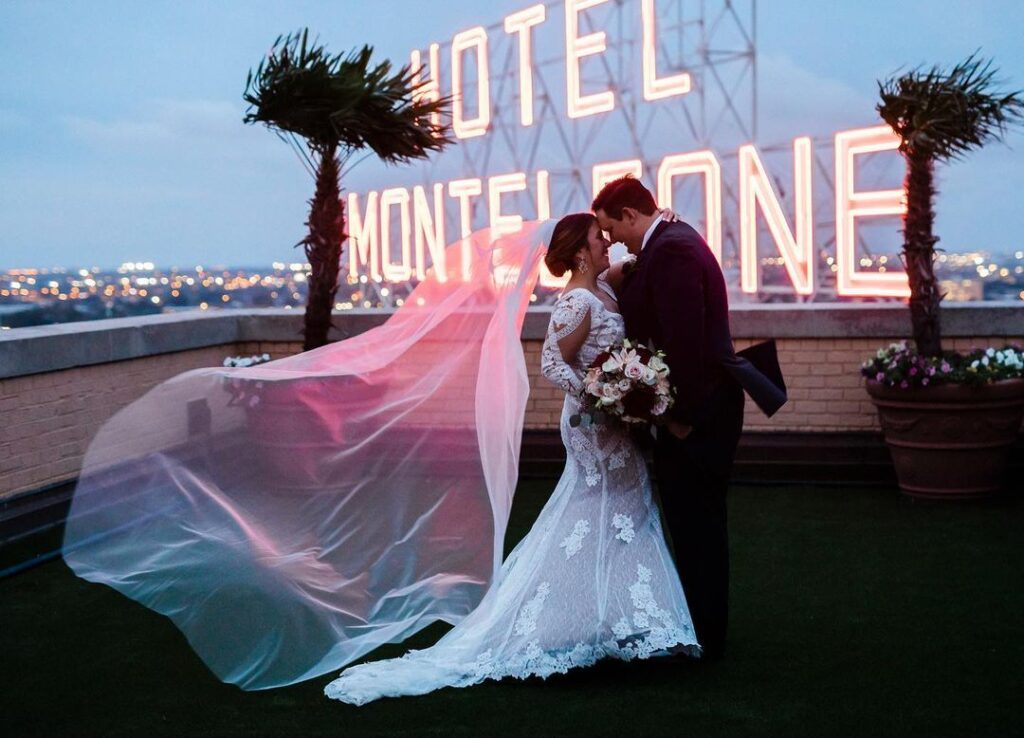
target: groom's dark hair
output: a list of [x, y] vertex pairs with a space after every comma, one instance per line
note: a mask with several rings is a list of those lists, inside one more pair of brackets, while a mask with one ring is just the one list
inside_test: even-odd
[[657, 205], [651, 192], [636, 178], [628, 174], [606, 184], [594, 199], [591, 208], [595, 213], [599, 210], [603, 210], [608, 216], [615, 220], [621, 220], [623, 207], [630, 207], [644, 215], [653, 215], [657, 210]]

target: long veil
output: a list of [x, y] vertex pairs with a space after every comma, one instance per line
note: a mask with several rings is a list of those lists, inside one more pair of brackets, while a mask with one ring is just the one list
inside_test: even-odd
[[502, 546], [515, 484], [528, 384], [519, 333], [552, 223], [528, 222], [519, 233], [495, 238], [485, 229], [445, 249], [445, 267], [435, 266], [385, 324], [360, 335], [304, 353], [248, 368], [206, 368], [185, 372], [162, 383], [109, 419], [90, 444], [68, 514], [63, 554], [77, 576], [107, 585], [171, 619], [218, 678], [249, 690], [283, 686], [337, 670], [383, 643], [400, 641], [438, 619], [455, 624], [478, 604], [501, 564]]

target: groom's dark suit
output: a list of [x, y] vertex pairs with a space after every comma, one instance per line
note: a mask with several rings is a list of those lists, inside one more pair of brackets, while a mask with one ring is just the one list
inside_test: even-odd
[[735, 353], [730, 333], [726, 285], [719, 264], [702, 237], [688, 224], [662, 222], [656, 227], [631, 270], [624, 277], [618, 303], [625, 320], [626, 336], [664, 350], [677, 400], [669, 414], [694, 429], [684, 441], [660, 429], [654, 452], [655, 469], [665, 521], [675, 550], [676, 562], [698, 637], [708, 656], [720, 655], [724, 647], [728, 613], [729, 566], [726, 509], [726, 489], [743, 422], [744, 388], [767, 414], [773, 414], [787, 399], [772, 346], [762, 346], [755, 358], [764, 371]]

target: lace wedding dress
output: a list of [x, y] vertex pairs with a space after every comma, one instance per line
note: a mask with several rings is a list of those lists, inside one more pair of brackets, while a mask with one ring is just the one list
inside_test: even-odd
[[[446, 686], [465, 687], [487, 679], [541, 677], [593, 664], [604, 656], [627, 660], [663, 654], [673, 647], [700, 654], [685, 598], [665, 542], [645, 463], [626, 431], [619, 425], [570, 427], [569, 418], [580, 409], [576, 398], [584, 371], [603, 348], [624, 338], [623, 318], [587, 289], [575, 289], [563, 295], [555, 305], [542, 351], [542, 373], [566, 393], [559, 427], [568, 458], [563, 474], [531, 530], [509, 555], [481, 603], [433, 646], [396, 658], [349, 666], [324, 689], [328, 697], [359, 705], [382, 697], [423, 694]], [[572, 364], [563, 361], [557, 342], [578, 327], [589, 312], [590, 333]], [[599, 287], [613, 295], [607, 284], [600, 280]]]

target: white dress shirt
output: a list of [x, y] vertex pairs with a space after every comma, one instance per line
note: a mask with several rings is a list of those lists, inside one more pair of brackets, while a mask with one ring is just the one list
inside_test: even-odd
[[651, 224], [645, 233], [642, 240], [641, 247], [641, 252], [646, 245], [658, 224], [662, 222], [663, 217], [660, 213]]

